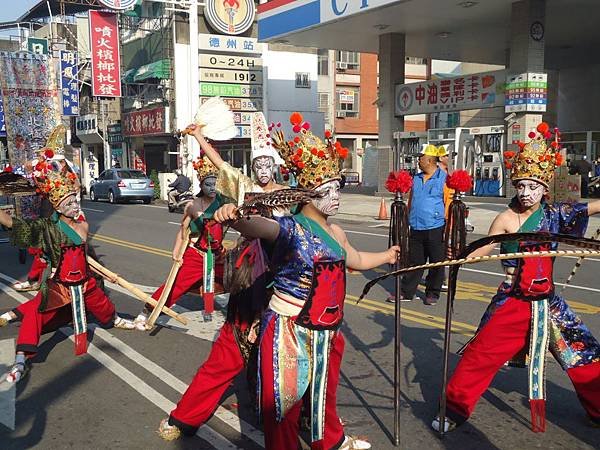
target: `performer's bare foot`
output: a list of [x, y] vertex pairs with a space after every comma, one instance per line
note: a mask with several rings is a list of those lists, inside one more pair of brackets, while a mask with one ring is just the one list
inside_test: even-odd
[[18, 281], [12, 284], [11, 287], [15, 290], [19, 292], [25, 292], [39, 290], [40, 286], [40, 284], [36, 282], [37, 283], [32, 283], [28, 280], [24, 281], [25, 282]]
[[144, 310], [135, 318], [133, 322], [136, 330], [142, 331], [146, 331], [150, 329], [150, 327], [147, 322], [148, 320], [149, 313], [148, 313]]
[[17, 317], [11, 310], [7, 312], [0, 315], [0, 327], [4, 327], [5, 326], [12, 321], [17, 319]]
[[362, 438], [351, 436], [346, 435], [343, 443], [339, 448], [339, 450], [366, 450], [371, 449], [371, 445], [369, 442]]
[[137, 329], [133, 321], [124, 318], [119, 316], [120, 315], [115, 314], [115, 316], [113, 324], [114, 328], [129, 330]]
[[172, 441], [181, 438], [181, 432], [179, 428], [173, 425], [169, 425], [168, 421], [168, 417], [167, 419], [163, 419], [160, 423], [159, 428], [157, 432], [161, 438], [167, 441]]

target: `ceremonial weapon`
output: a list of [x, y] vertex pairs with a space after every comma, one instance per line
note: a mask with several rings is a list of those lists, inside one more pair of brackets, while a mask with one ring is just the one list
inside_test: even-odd
[[[136, 298], [145, 303], [148, 303], [156, 308], [158, 302], [135, 286], [125, 280], [121, 277], [100, 264], [100, 263], [88, 256], [87, 261], [92, 270], [107, 280], [115, 283], [132, 293]], [[187, 319], [167, 307], [163, 306], [162, 311], [166, 314], [184, 325], [187, 325]]]
[[[569, 276], [561, 289], [560, 294], [562, 294], [566, 288], [569, 283], [570, 283], [574, 276], [577, 271], [582, 264], [584, 259], [584, 257], [579, 257], [579, 258], [573, 268]], [[593, 238], [592, 239], [598, 240], [600, 236], [600, 228], [598, 228], [595, 233]]]
[[157, 302], [157, 305], [148, 318], [147, 323], [150, 329], [154, 326], [170, 294], [177, 275], [182, 264], [181, 260], [187, 248], [190, 234], [190, 228], [189, 226], [191, 219], [188, 215], [183, 221], [181, 226], [183, 227], [182, 235], [182, 242], [177, 252], [176, 257], [177, 260], [173, 261], [170, 271], [161, 294]]

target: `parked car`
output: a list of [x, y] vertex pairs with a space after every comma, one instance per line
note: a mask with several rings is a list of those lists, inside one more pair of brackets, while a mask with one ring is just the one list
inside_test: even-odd
[[154, 194], [154, 183], [142, 171], [127, 169], [109, 169], [101, 173], [98, 178], [94, 179], [90, 186], [89, 196], [92, 201], [96, 201], [100, 199], [106, 199], [111, 203], [115, 203], [120, 201], [141, 200], [147, 205], [152, 201]]

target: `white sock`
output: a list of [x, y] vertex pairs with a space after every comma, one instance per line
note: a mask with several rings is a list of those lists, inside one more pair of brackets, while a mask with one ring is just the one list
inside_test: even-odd
[[25, 354], [23, 353], [17, 353], [15, 359], [15, 364], [25, 364]]

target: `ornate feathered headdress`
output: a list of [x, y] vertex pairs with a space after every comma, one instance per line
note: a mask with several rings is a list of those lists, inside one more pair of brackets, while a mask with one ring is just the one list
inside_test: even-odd
[[46, 157], [46, 159], [65, 159], [64, 151], [66, 128], [64, 125], [59, 125], [53, 129], [47, 141], [46, 140], [46, 145], [37, 151], [38, 155], [42, 155]]
[[[504, 152], [505, 162], [505, 167], [511, 171], [511, 180], [516, 181], [524, 179], [531, 179], [539, 182], [548, 187], [554, 176], [555, 169], [563, 164], [563, 158], [560, 152], [560, 133], [556, 127], [552, 133], [547, 123], [543, 122], [537, 126], [537, 133], [532, 131], [528, 135], [531, 140], [528, 143], [518, 142], [519, 150], [517, 153], [510, 151]], [[547, 140], [552, 140], [548, 145]]]
[[193, 167], [197, 174], [198, 179], [201, 183], [206, 177], [217, 177], [219, 171], [215, 165], [206, 157], [207, 156], [203, 154], [193, 162]]
[[304, 120], [300, 113], [294, 112], [290, 117], [290, 122], [293, 126], [292, 130], [295, 134], [292, 140], [287, 141], [281, 129], [281, 124], [269, 126], [273, 145], [279, 152], [286, 164], [286, 170], [293, 173], [297, 180], [299, 188], [312, 189], [327, 181], [340, 178], [340, 160], [348, 157], [348, 149], [341, 146], [339, 142], [334, 142], [329, 131], [325, 131], [325, 142], [310, 131], [310, 124]]

